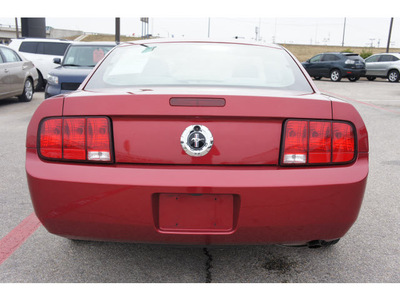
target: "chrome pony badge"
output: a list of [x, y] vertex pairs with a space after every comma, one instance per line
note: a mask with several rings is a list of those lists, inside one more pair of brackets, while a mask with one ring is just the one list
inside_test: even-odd
[[210, 131], [206, 126], [202, 125], [191, 125], [185, 129], [181, 137], [181, 145], [183, 149], [187, 154], [191, 156], [198, 157], [206, 155], [211, 149], [213, 145], [213, 137]]

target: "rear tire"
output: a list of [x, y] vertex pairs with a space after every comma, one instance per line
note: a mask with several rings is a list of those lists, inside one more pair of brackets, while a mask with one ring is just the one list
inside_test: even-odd
[[314, 77], [315, 80], [321, 80], [322, 77]]
[[319, 240], [311, 241], [307, 243], [308, 248], [315, 249], [323, 247], [323, 248], [328, 247], [329, 247], [338, 243], [340, 239], [334, 239], [336, 240], [327, 241], [323, 240]]
[[390, 70], [387, 77], [390, 82], [398, 82], [400, 78], [399, 77], [399, 72], [396, 70]]
[[371, 76], [366, 76], [366, 78], [370, 81], [374, 81], [376, 78], [377, 77]]
[[341, 71], [337, 69], [333, 69], [330, 73], [330, 77], [331, 81], [338, 82], [340, 81], [342, 77], [340, 72]]
[[348, 80], [352, 82], [354, 82], [360, 79], [360, 77], [349, 77]]
[[332, 241], [318, 240], [314, 240], [304, 244], [282, 244], [279, 246], [288, 247], [292, 247], [290, 248], [297, 247], [307, 247], [311, 249], [316, 249], [324, 247], [329, 247], [338, 243], [340, 239], [339, 237], [339, 239], [331, 240]]
[[29, 102], [32, 100], [34, 91], [32, 80], [29, 78], [27, 78], [24, 84], [24, 86], [23, 93], [18, 97], [20, 102]]
[[322, 242], [322, 246], [327, 247], [334, 245], [338, 243], [340, 239], [335, 239], [337, 240], [328, 241], [328, 242], [326, 241]]

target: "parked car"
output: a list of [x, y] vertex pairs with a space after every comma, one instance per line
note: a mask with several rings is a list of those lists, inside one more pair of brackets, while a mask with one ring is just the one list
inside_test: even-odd
[[106, 53], [114, 47], [117, 43], [107, 42], [76, 42], [69, 45], [69, 46], [62, 61], [58, 58], [53, 59], [55, 64], [62, 64], [49, 72], [47, 78], [47, 84], [45, 90], [45, 98], [46, 98], [60, 94], [68, 93], [76, 90], [97, 63], [104, 57]]
[[379, 54], [376, 54], [369, 57], [365, 60], [366, 64], [366, 75], [367, 79], [371, 81], [376, 79], [378, 77], [383, 78], [387, 78], [391, 82], [398, 82], [400, 78], [399, 73], [400, 75], [400, 53], [383, 53]]
[[365, 75], [366, 70], [364, 60], [358, 54], [350, 53], [328, 52], [330, 53], [325, 53], [319, 54], [306, 61], [302, 63], [303, 67], [306, 69], [310, 76], [317, 80], [321, 79], [323, 77], [329, 78], [333, 81], [339, 81], [345, 77], [352, 81], [357, 81], [360, 77]]
[[38, 107], [28, 126], [26, 145], [26, 166], [29, 188], [36, 215], [49, 232], [72, 239], [184, 244], [291, 244], [315, 247], [335, 244], [349, 229], [356, 220], [363, 199], [368, 173], [368, 134], [362, 119], [354, 107], [349, 103], [321, 94], [295, 57], [281, 46], [230, 42], [185, 41], [154, 39], [117, 45], [90, 73], [76, 92], [47, 99]]
[[53, 62], [53, 59], [56, 58], [62, 59], [67, 48], [71, 42], [71, 41], [55, 39], [29, 38], [21, 38], [17, 39], [12, 39], [9, 45], [11, 48], [20, 53], [24, 56], [29, 60], [33, 62], [37, 69], [39, 76], [38, 90], [45, 88], [47, 75], [50, 70], [58, 66], [58, 65]]
[[27, 60], [22, 56], [18, 55], [15, 51], [5, 46], [0, 45], [0, 99], [4, 99], [17, 96], [21, 102], [27, 102], [32, 101], [34, 90], [38, 82], [38, 74], [35, 67], [32, 62]]

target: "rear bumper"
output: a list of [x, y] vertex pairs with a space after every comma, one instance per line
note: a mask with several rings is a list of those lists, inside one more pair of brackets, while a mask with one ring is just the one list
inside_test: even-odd
[[343, 68], [341, 72], [342, 77], [360, 77], [365, 76], [366, 72], [366, 69], [357, 69]]
[[[48, 231], [55, 234], [75, 239], [108, 240], [155, 243], [194, 244], [244, 244], [301, 243], [313, 240], [332, 240], [342, 237], [357, 219], [366, 185], [368, 170], [368, 154], [361, 154], [355, 163], [347, 166], [308, 168], [253, 167], [219, 167], [114, 165], [94, 166], [45, 162], [39, 159], [35, 149], [27, 149], [26, 168], [31, 196], [36, 214]], [[171, 216], [160, 216], [159, 213], [168, 213], [168, 207], [160, 209], [160, 194], [189, 194], [198, 196], [202, 199], [201, 194], [232, 195], [232, 205], [228, 207], [232, 216], [232, 228], [225, 227], [221, 230], [165, 230], [160, 225], [160, 220], [171, 220]], [[198, 215], [196, 211], [187, 211], [195, 219]]]

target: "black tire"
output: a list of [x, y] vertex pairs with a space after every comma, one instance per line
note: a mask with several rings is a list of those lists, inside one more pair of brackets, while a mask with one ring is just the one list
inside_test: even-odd
[[24, 86], [23, 93], [18, 97], [20, 102], [29, 102], [32, 100], [34, 91], [33, 84], [32, 80], [29, 78], [27, 78], [24, 84]]
[[340, 239], [335, 239], [337, 240], [327, 241], [322, 242], [322, 246], [327, 247], [334, 245], [338, 243]]
[[370, 81], [374, 81], [376, 78], [377, 77], [371, 76], [366, 76], [366, 78]]
[[354, 82], [360, 79], [360, 77], [359, 77], [353, 76], [355, 77], [348, 77], [348, 80], [352, 82]]
[[292, 247], [290, 248], [297, 247], [307, 247], [311, 249], [315, 249], [323, 247], [329, 247], [338, 243], [340, 239], [339, 237], [339, 239], [331, 240], [332, 241], [317, 240], [311, 241], [307, 243], [303, 244], [282, 244], [279, 246], [288, 247]]
[[390, 82], [398, 82], [400, 78], [399, 76], [399, 72], [396, 70], [390, 70], [387, 77]]
[[36, 87], [36, 91], [42, 91], [45, 87], [46, 84], [44, 79], [40, 71], [37, 68], [38, 76], [38, 82]]
[[308, 248], [315, 249], [323, 247], [329, 247], [338, 243], [340, 239], [337, 239], [329, 241], [320, 240], [316, 240], [308, 242], [307, 245]]
[[341, 73], [339, 69], [332, 69], [330, 73], [330, 77], [331, 81], [338, 82], [340, 81], [342, 77]]
[[315, 80], [319, 80], [323, 77], [314, 77]]

